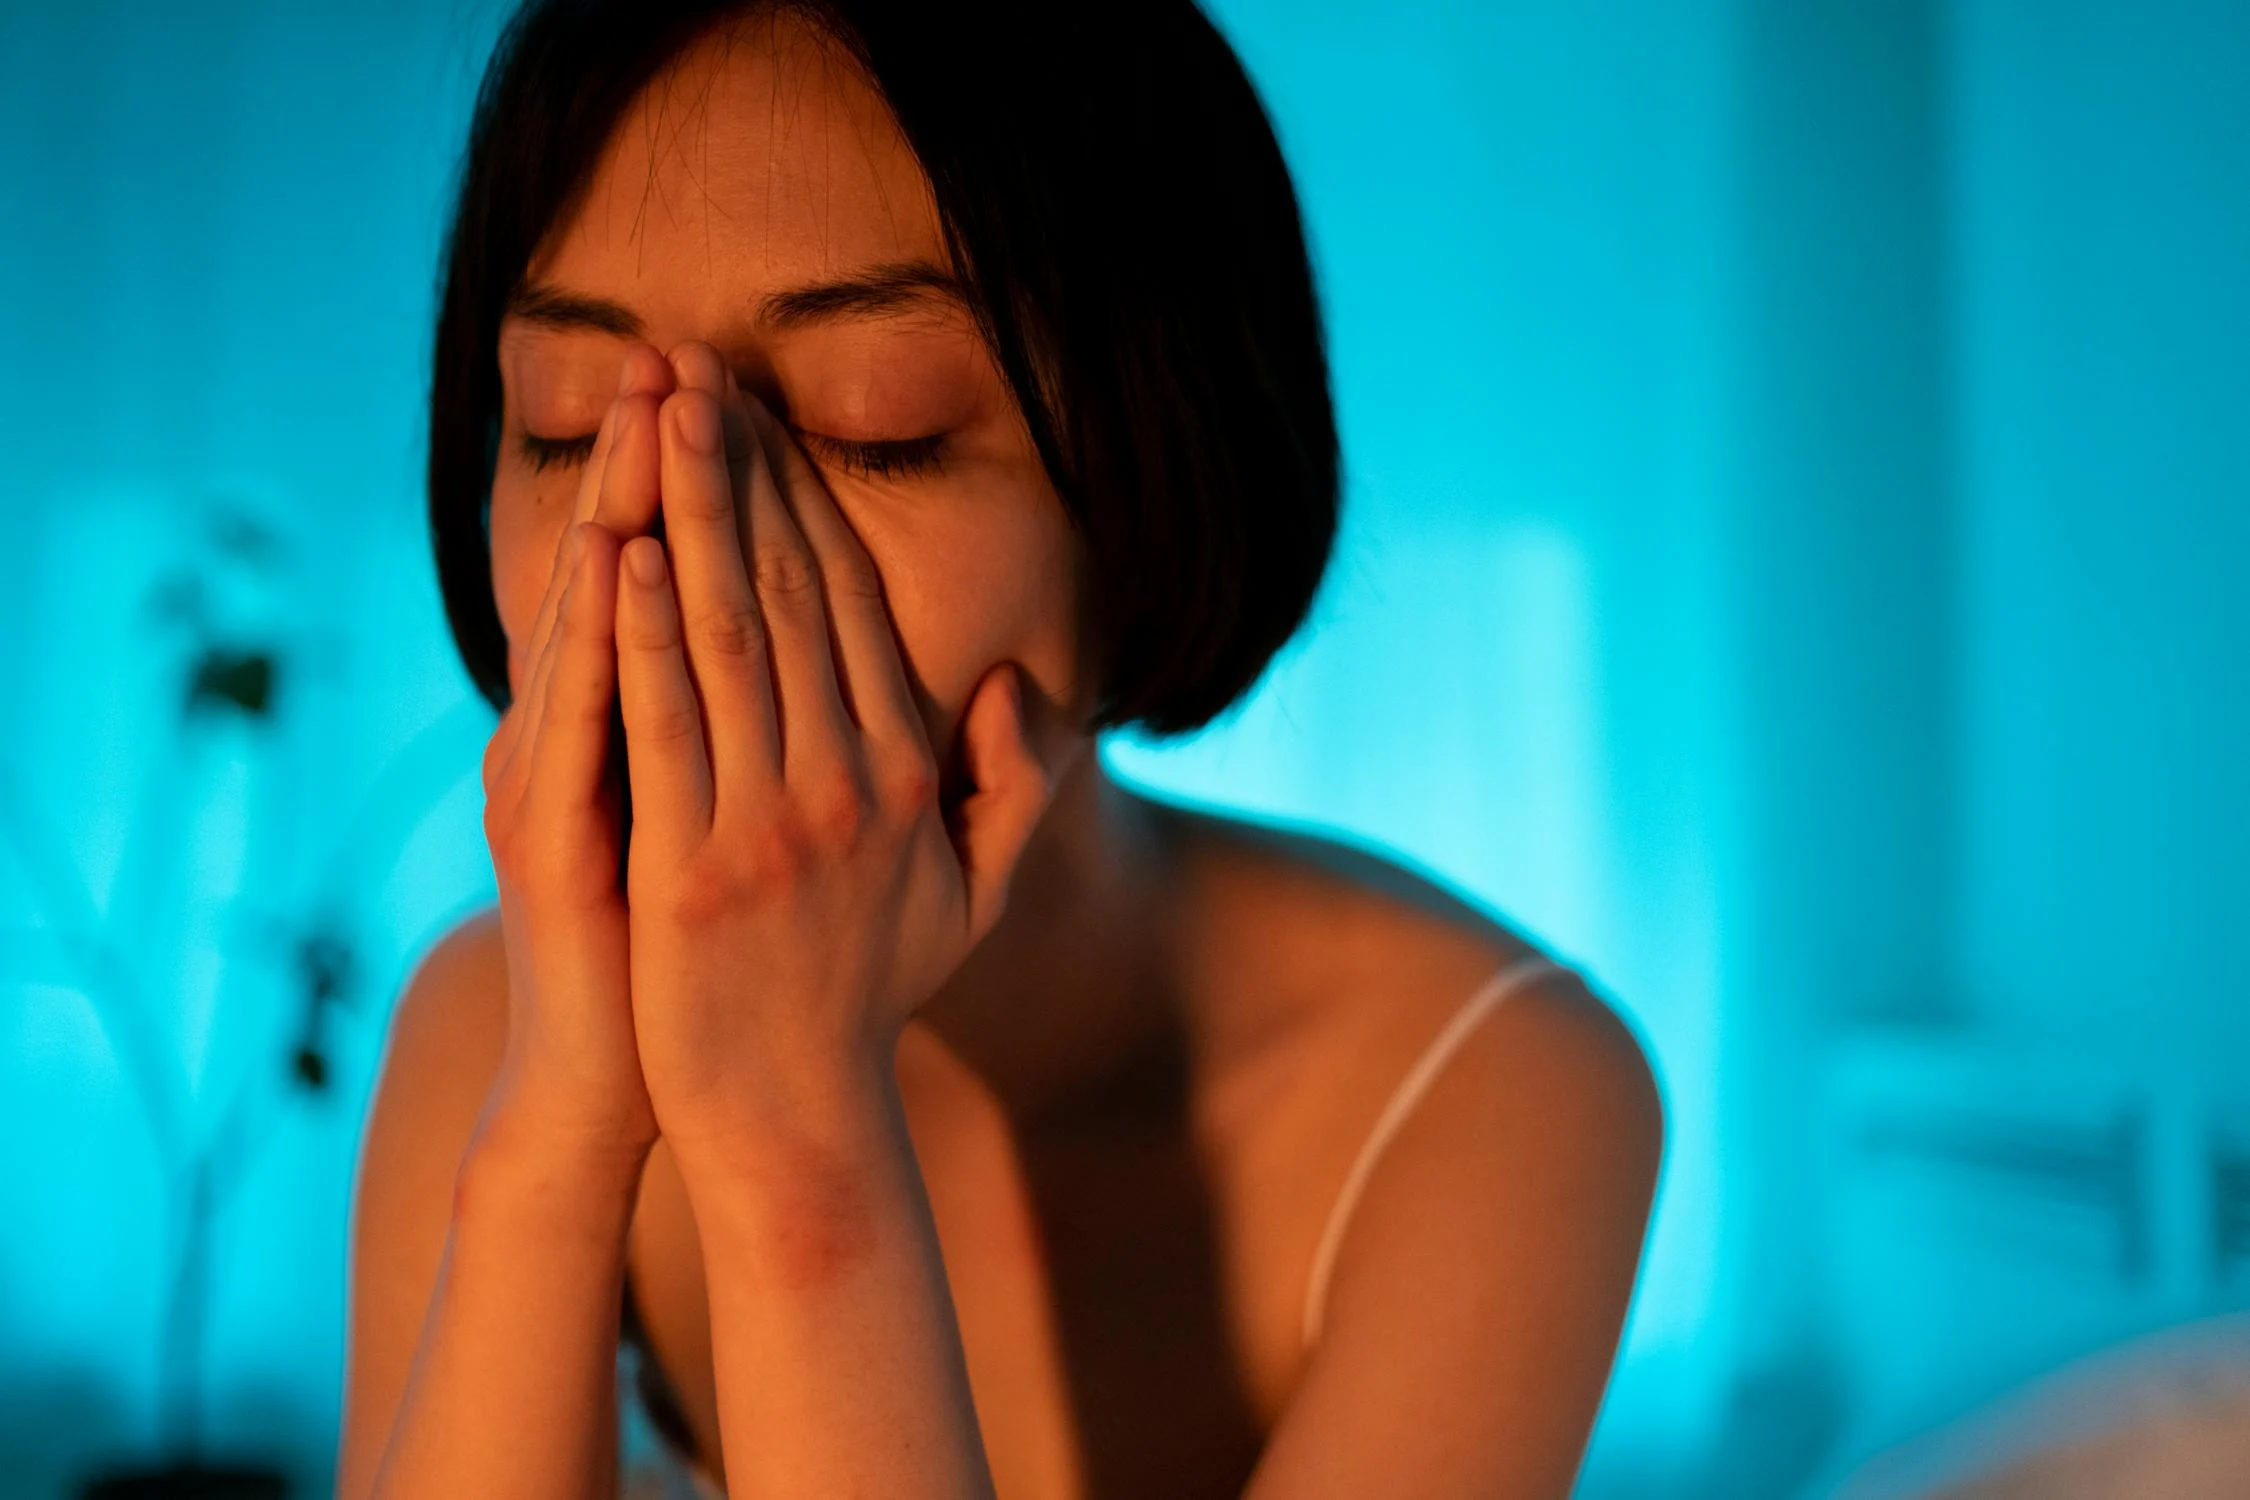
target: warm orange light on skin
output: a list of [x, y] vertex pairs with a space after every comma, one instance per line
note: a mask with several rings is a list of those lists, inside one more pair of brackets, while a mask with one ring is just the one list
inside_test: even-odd
[[[622, 120], [576, 212], [541, 246], [526, 284], [614, 308], [658, 351], [694, 338], [714, 345], [742, 384], [803, 435], [805, 448], [882, 575], [900, 646], [935, 751], [945, 755], [976, 682], [1003, 660], [1022, 665], [1040, 697], [1064, 705], [1074, 723], [1086, 713], [1077, 624], [1083, 552], [1008, 390], [966, 309], [941, 291], [907, 285], [886, 303], [790, 295], [900, 268], [945, 266], [944, 242], [925, 179], [878, 98], [817, 40], [784, 32], [772, 46], [703, 44], [684, 55]], [[580, 473], [558, 463], [539, 473], [520, 454], [523, 434], [565, 440], [593, 433], [614, 395], [629, 334], [509, 317], [500, 331], [503, 426], [491, 517], [495, 596], [517, 669]], [[821, 450], [818, 438], [874, 443], [942, 435], [939, 469], [922, 475], [857, 474]]]

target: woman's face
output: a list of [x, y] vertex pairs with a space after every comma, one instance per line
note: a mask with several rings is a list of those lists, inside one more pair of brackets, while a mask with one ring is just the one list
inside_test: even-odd
[[795, 20], [776, 15], [713, 36], [660, 75], [622, 119], [574, 216], [556, 226], [525, 277], [546, 311], [523, 304], [502, 323], [503, 431], [491, 502], [493, 578], [513, 689], [528, 671], [529, 635], [578, 486], [581, 464], [527, 455], [524, 440], [590, 437], [614, 396], [631, 331], [662, 352], [687, 339], [709, 342], [793, 432], [878, 567], [934, 754], [945, 760], [973, 688], [996, 663], [1015, 662], [1028, 674], [1026, 712], [1078, 726], [1092, 709], [1078, 671], [1081, 544], [1050, 484], [1009, 391], [945, 274], [944, 246], [928, 183], [881, 102], [842, 54]]

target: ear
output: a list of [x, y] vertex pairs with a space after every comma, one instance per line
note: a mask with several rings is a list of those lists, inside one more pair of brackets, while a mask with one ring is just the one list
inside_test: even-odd
[[972, 768], [971, 725], [985, 696], [1011, 690], [1016, 694], [1016, 738], [1045, 774], [1051, 787], [1057, 786], [1092, 740], [1089, 735], [1071, 733], [1066, 710], [1039, 690], [1028, 672], [1013, 662], [994, 663], [978, 680], [950, 730], [932, 729], [930, 742], [943, 745], [937, 759], [940, 776], [939, 805], [947, 828], [959, 833], [959, 807], [980, 790], [980, 780]]
[[1026, 691], [1024, 676], [1015, 664], [1003, 661], [981, 679], [965, 711], [960, 741], [965, 786], [956, 812], [947, 821], [963, 865], [969, 896], [971, 934], [978, 940], [997, 921], [1015, 865], [1053, 794], [1059, 770], [1040, 754], [1032, 718], [1045, 701]]

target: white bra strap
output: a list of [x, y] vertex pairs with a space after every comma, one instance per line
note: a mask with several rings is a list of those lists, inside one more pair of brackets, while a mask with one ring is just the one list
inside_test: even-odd
[[1328, 1282], [1350, 1216], [1381, 1155], [1453, 1053], [1487, 1014], [1525, 982], [1549, 974], [1571, 972], [1541, 954], [1528, 954], [1502, 967], [1466, 999], [1402, 1078], [1362, 1146], [1330, 1212], [1313, 1258], [1303, 1315], [1303, 1342], [1309, 1349], [1320, 1333]]

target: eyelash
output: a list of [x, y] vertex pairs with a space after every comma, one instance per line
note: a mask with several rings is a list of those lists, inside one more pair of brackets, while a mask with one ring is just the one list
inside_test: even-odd
[[[836, 467], [862, 478], [896, 479], [922, 477], [941, 469], [942, 433], [910, 439], [861, 442], [796, 430], [794, 435], [817, 454], [825, 454]], [[589, 459], [596, 439], [593, 434], [563, 439], [541, 437], [525, 432], [520, 439], [520, 452], [536, 474], [553, 464], [575, 466]]]

